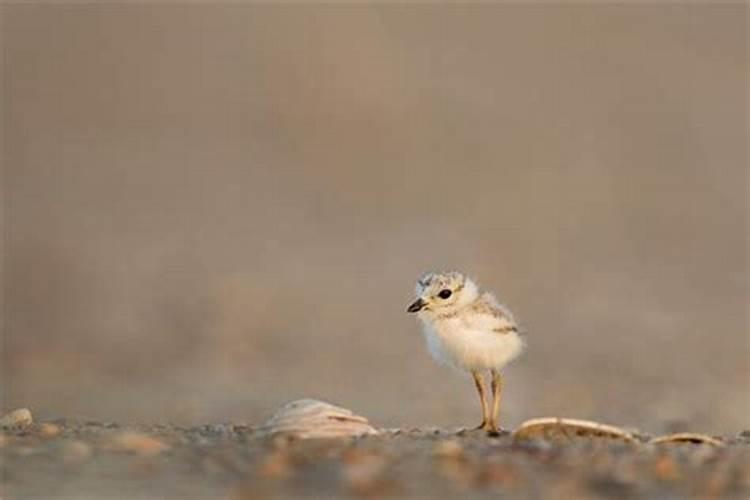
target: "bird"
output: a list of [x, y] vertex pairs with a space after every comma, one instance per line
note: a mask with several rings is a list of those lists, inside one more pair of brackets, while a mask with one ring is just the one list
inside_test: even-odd
[[[420, 321], [428, 349], [433, 358], [440, 363], [471, 374], [480, 399], [483, 421], [475, 428], [484, 430], [491, 435], [498, 435], [500, 431], [498, 422], [503, 381], [501, 371], [507, 364], [515, 359], [526, 349], [525, 337], [509, 309], [500, 303], [491, 292], [481, 290], [475, 282], [460, 272], [427, 272], [418, 279], [415, 287], [416, 299], [407, 307], [407, 312], [416, 314]], [[487, 371], [489, 375], [492, 394], [492, 405], [488, 405], [487, 392], [483, 375]]]

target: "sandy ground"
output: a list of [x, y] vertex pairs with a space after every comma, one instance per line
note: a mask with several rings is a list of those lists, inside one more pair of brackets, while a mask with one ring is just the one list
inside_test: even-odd
[[387, 430], [376, 436], [326, 440], [291, 440], [279, 437], [264, 437], [252, 427], [227, 424], [207, 425], [189, 428], [170, 425], [127, 426], [102, 422], [80, 422], [61, 419], [3, 431], [0, 435], [1, 499], [57, 498], [216, 498], [249, 499], [276, 497], [343, 498], [353, 496], [381, 498], [386, 496], [428, 498], [486, 497], [539, 498], [747, 498], [750, 494], [750, 431], [720, 438], [725, 446], [685, 444], [654, 445], [645, 443], [625, 444], [603, 438], [575, 438], [565, 443], [540, 440], [516, 441], [507, 433], [492, 439], [482, 432], [432, 428]]

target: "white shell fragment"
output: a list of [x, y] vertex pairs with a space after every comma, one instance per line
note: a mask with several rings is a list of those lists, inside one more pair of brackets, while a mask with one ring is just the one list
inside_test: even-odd
[[704, 434], [684, 432], [682, 433], [678, 433], [667, 435], [657, 437], [649, 441], [649, 444], [682, 444], [686, 443], [699, 444], [703, 444], [720, 447], [725, 446], [724, 442], [720, 440]]
[[27, 408], [21, 408], [13, 411], [0, 418], [0, 427], [25, 427], [31, 425], [33, 422], [32, 414]]
[[329, 438], [378, 434], [377, 430], [371, 426], [366, 418], [355, 414], [349, 410], [322, 401], [311, 399], [303, 399], [288, 403], [281, 408], [258, 430], [262, 433], [268, 435], [283, 434], [302, 439], [313, 438]]
[[591, 421], [553, 417], [546, 417], [524, 421], [513, 433], [514, 439], [542, 439], [558, 441], [564, 441], [582, 437], [608, 438], [631, 443], [638, 442], [632, 433], [618, 427]]

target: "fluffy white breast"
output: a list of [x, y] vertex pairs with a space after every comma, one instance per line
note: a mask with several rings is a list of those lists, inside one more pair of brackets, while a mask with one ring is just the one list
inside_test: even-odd
[[451, 318], [434, 322], [428, 320], [423, 322], [423, 330], [427, 343], [428, 348], [433, 358], [442, 363], [464, 371], [491, 369], [500, 369], [523, 352], [524, 344], [523, 340], [517, 332], [499, 333], [491, 330], [493, 324], [488, 321], [487, 325], [473, 324], [469, 326], [458, 318]]

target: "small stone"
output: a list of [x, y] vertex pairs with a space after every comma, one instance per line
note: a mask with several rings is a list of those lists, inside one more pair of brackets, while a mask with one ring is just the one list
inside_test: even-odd
[[202, 433], [209, 435], [219, 436], [223, 436], [230, 435], [233, 431], [233, 426], [230, 424], [208, 424], [201, 427]]
[[481, 484], [492, 485], [504, 488], [514, 487], [519, 481], [519, 475], [515, 467], [510, 464], [504, 463], [487, 463], [479, 475], [478, 479]]
[[403, 430], [400, 428], [386, 428], [384, 429], [380, 429], [380, 431], [378, 432], [388, 435], [394, 436], [402, 434]]
[[468, 460], [442, 459], [444, 460], [435, 460], [434, 463], [438, 473], [440, 475], [452, 483], [463, 488], [468, 487], [475, 480], [477, 473], [475, 465]]
[[434, 426], [426, 426], [419, 429], [420, 434], [427, 436], [427, 435], [436, 436], [440, 435], [441, 431], [440, 427]]
[[13, 411], [0, 418], [0, 427], [6, 428], [15, 427], [26, 427], [32, 424], [33, 420], [31, 412], [25, 408], [21, 408]]
[[438, 442], [433, 448], [433, 455], [438, 458], [455, 459], [462, 458], [464, 455], [464, 450], [461, 444], [456, 439], [447, 439]]
[[62, 449], [62, 458], [65, 463], [72, 464], [82, 463], [90, 458], [92, 454], [92, 450], [91, 446], [84, 442], [79, 440], [73, 440], [66, 443], [65, 444]]
[[42, 423], [39, 427], [38, 431], [39, 435], [45, 438], [52, 438], [57, 436], [61, 433], [61, 429], [58, 425], [51, 423]]
[[289, 456], [285, 451], [276, 450], [267, 455], [260, 465], [259, 470], [260, 475], [264, 477], [273, 479], [282, 478], [289, 476], [292, 469]]
[[144, 434], [130, 431], [126, 431], [114, 435], [105, 447], [107, 449], [118, 451], [135, 453], [144, 456], [152, 456], [157, 455], [169, 449], [169, 445], [158, 439]]
[[660, 480], [667, 481], [677, 480], [680, 477], [678, 468], [674, 460], [668, 456], [665, 455], [658, 458], [655, 463], [654, 468], [655, 474]]
[[367, 452], [349, 452], [343, 461], [345, 465], [342, 471], [343, 479], [352, 492], [361, 495], [375, 494], [381, 485], [385, 468], [387, 462], [384, 456], [375, 453]]

